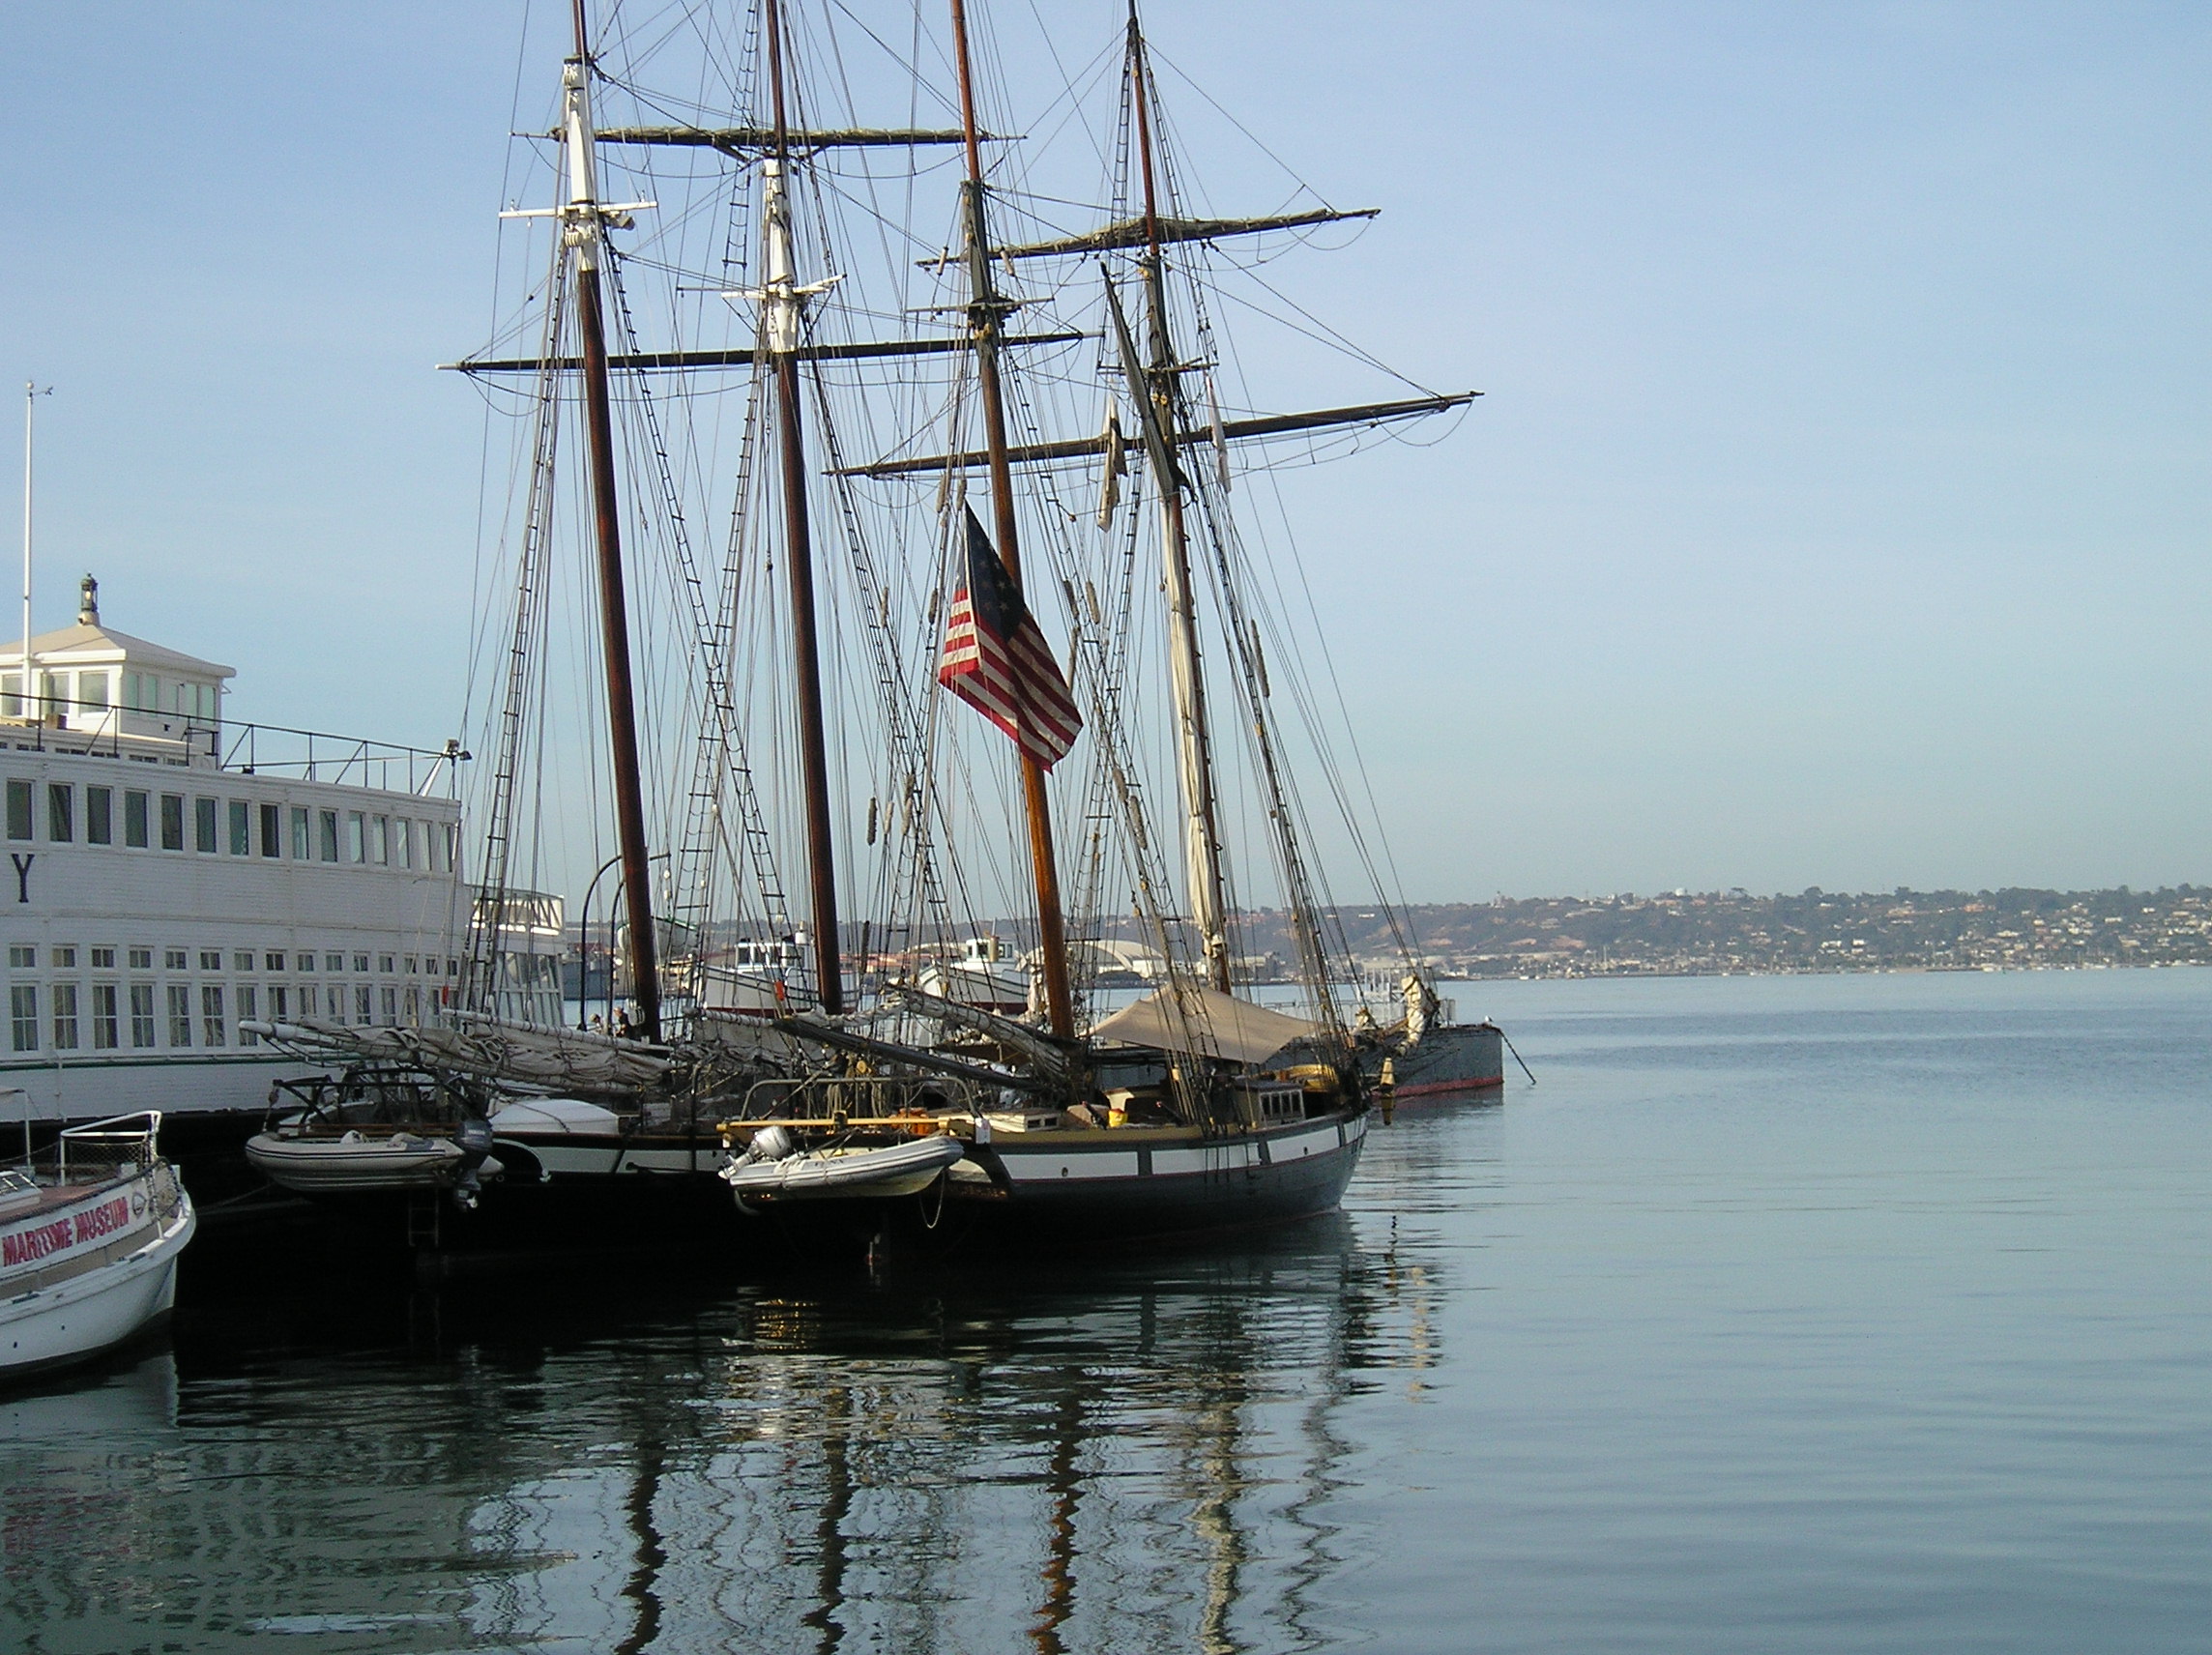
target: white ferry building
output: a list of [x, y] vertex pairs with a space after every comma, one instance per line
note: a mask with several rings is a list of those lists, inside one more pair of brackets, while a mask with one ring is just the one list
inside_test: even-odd
[[258, 1043], [242, 1023], [307, 1019], [355, 1025], [420, 1024], [436, 1018], [460, 982], [470, 913], [461, 880], [455, 747], [434, 752], [225, 721], [221, 704], [234, 670], [103, 626], [88, 575], [76, 625], [31, 639], [28, 654], [0, 648], [0, 730], [6, 864], [0, 866], [0, 943], [5, 948], [6, 1040], [0, 1047], [0, 1084], [28, 1095], [0, 1098], [0, 1144], [27, 1111], [42, 1125], [160, 1108], [178, 1150], [225, 1139], [261, 1120], [274, 1064], [297, 1073], [304, 1065]]

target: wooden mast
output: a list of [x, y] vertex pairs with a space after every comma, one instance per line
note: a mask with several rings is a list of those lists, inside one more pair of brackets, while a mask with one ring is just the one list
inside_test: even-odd
[[[1180, 470], [1170, 453], [1164, 475], [1159, 478], [1173, 680], [1185, 820], [1185, 864], [1192, 908], [1212, 986], [1225, 994], [1232, 988], [1210, 735], [1197, 629]], [[1141, 260], [1150, 322], [1151, 359], [1147, 387], [1161, 432], [1179, 432], [1176, 372], [1164, 290], [1161, 223], [1157, 202], [1143, 36], [1132, 0], [1127, 45], [1142, 178], [1146, 251]]]
[[768, 341], [773, 364], [787, 540], [786, 561], [795, 647], [795, 664], [818, 997], [823, 1011], [833, 1014], [843, 1010], [842, 976], [806, 479], [802, 446], [799, 369], [803, 291], [797, 285], [787, 189], [791, 148], [786, 115], [779, 0], [764, 0], [765, 39], [772, 103], [772, 155], [764, 159], [764, 225], [767, 244], [765, 282], [760, 294], [766, 311]]
[[573, 0], [575, 53], [565, 68], [565, 133], [568, 154], [569, 198], [562, 218], [565, 237], [574, 249], [591, 476], [596, 524], [601, 628], [619, 845], [623, 863], [633, 997], [639, 1012], [637, 1031], [646, 1040], [659, 1039], [659, 984], [639, 764], [611, 423], [611, 398], [598, 271], [607, 219], [597, 195], [589, 95], [590, 63], [584, 0]]
[[[986, 224], [983, 171], [973, 90], [972, 66], [964, 0], [950, 0], [968, 172], [962, 195], [971, 283], [970, 325], [975, 338], [993, 498], [998, 554], [1018, 590], [1022, 587], [1016, 518], [998, 359], [1008, 306], [995, 292]], [[1063, 917], [1043, 768], [1025, 753], [1021, 760], [1025, 804], [1038, 911], [1041, 956], [1050, 1030], [1058, 1036], [1072, 1037], [1074, 1031]]]

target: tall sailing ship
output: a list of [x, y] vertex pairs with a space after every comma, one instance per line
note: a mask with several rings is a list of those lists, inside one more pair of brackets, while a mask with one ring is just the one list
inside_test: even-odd
[[[507, 1091], [489, 1118], [504, 1181], [485, 1190], [481, 1216], [719, 1174], [742, 1209], [856, 1233], [1020, 1224], [1119, 1238], [1295, 1217], [1334, 1205], [1359, 1155], [1377, 1082], [1300, 781], [1348, 805], [1320, 692], [1324, 644], [1280, 604], [1283, 568], [1230, 507], [1246, 461], [1463, 408], [1473, 393], [1419, 395], [1292, 415], [1224, 408], [1214, 276], [1225, 248], [1371, 217], [1316, 203], [1255, 219], [1199, 218], [1183, 203], [1145, 36], [1132, 11], [1121, 44], [1097, 222], [1050, 232], [1019, 145], [983, 121], [967, 7], [954, 0], [934, 42], [952, 71], [944, 95], [867, 30], [853, 42], [780, 3], [594, 40], [583, 0], [572, 0], [556, 118], [532, 144], [553, 202], [504, 213], [532, 243], [527, 287], [491, 346], [457, 363], [510, 431], [516, 489], [500, 548], [513, 578], [485, 632], [490, 683], [472, 814], [483, 885], [451, 1039], [406, 1043], [416, 1060], [471, 1068]], [[491, 1000], [511, 897], [596, 869], [626, 1037], [513, 1015]], [[1290, 915], [1296, 997], [1263, 1005], [1242, 957], [1239, 915], [1264, 904]], [[390, 1060], [399, 1043], [329, 1024], [282, 1031], [297, 1051]], [[847, 98], [942, 102], [941, 125], [888, 127]], [[1102, 981], [1135, 947], [1157, 986], [1132, 1002]], [[1372, 824], [1342, 833], [1375, 875]], [[714, 559], [695, 524], [727, 523]], [[855, 75], [852, 50], [889, 60]]]

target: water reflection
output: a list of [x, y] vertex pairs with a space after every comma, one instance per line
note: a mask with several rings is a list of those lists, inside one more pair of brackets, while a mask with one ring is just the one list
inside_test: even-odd
[[1331, 1418], [1348, 1397], [1433, 1361], [1426, 1275], [1341, 1215], [1249, 1244], [1207, 1254], [890, 1280], [738, 1283], [655, 1275], [378, 1289], [306, 1273], [187, 1304], [173, 1371], [164, 1357], [68, 1395], [0, 1408], [9, 1441], [3, 1645], [35, 1649], [226, 1647], [246, 1634], [286, 1634], [285, 1648], [684, 1650], [744, 1645], [812, 1650], [1282, 1649], [1330, 1643], [1321, 1590], [1343, 1567], [1328, 1511], [1347, 1451]]

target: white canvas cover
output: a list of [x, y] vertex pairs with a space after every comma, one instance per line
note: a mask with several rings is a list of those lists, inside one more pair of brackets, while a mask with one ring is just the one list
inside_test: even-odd
[[1208, 987], [1187, 986], [1179, 990], [1172, 983], [1094, 1025], [1091, 1032], [1094, 1040], [1156, 1047], [1170, 1052], [1212, 1055], [1235, 1061], [1259, 1065], [1295, 1041], [1315, 1034], [1315, 1025], [1235, 998]]

